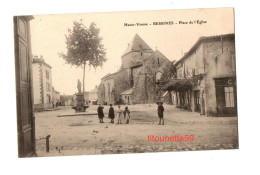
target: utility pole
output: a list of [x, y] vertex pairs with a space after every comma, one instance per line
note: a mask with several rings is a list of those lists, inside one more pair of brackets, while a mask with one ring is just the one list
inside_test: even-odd
[[145, 85], [144, 94], [145, 98], [144, 99], [146, 104], [147, 94], [146, 96], [147, 89], [146, 85], [147, 86], [146, 73], [144, 74], [145, 78]]
[[86, 63], [84, 60], [84, 66], [83, 70], [84, 68], [83, 73], [83, 103], [85, 106], [85, 71]]

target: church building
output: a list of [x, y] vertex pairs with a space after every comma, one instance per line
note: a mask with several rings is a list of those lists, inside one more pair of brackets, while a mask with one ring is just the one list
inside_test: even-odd
[[156, 87], [165, 69], [172, 64], [161, 52], [157, 50], [153, 51], [147, 43], [137, 34], [136, 34], [121, 57], [122, 63], [121, 68], [116, 72], [112, 74], [108, 74], [101, 79], [101, 83], [98, 89], [98, 101], [104, 104], [135, 104], [154, 103], [160, 98], [160, 94], [157, 94]]

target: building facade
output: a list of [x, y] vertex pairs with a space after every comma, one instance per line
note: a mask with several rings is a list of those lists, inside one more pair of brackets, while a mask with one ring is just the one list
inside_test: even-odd
[[76, 103], [76, 97], [73, 96], [75, 95], [60, 95], [60, 105], [63, 106], [74, 106]]
[[34, 110], [38, 110], [37, 111], [46, 109], [54, 107], [52, 106], [53, 102], [52, 85], [52, 75], [51, 71], [52, 67], [44, 61], [43, 57], [42, 56], [38, 57], [39, 56], [34, 56], [32, 63], [33, 77], [34, 97]]
[[54, 87], [52, 87], [52, 97], [53, 99], [52, 100], [54, 107], [58, 107], [60, 104], [60, 92], [56, 91]]
[[96, 87], [92, 90], [88, 92], [88, 100], [89, 104], [93, 105], [97, 105], [98, 101], [98, 86], [94, 86]]
[[129, 44], [126, 50], [121, 57], [122, 63], [121, 68], [116, 72], [112, 74], [108, 74], [101, 79], [101, 83], [98, 89], [98, 97], [99, 101], [105, 104], [137, 104], [152, 103], [156, 102], [159, 98], [160, 94], [157, 93], [156, 88], [158, 79], [160, 79], [163, 72], [168, 66], [171, 66], [171, 62], [160, 52], [158, 50], [154, 51], [150, 48], [140, 36], [136, 34], [133, 39]]
[[195, 76], [200, 76], [196, 87], [193, 87], [191, 91], [174, 92], [174, 96], [176, 100], [176, 105], [180, 107], [184, 106], [188, 106], [190, 110], [199, 112], [208, 116], [237, 116], [236, 76], [235, 44], [235, 38], [234, 34], [226, 34], [228, 35], [223, 35], [207, 37], [201, 37], [185, 55], [178, 61], [175, 64], [177, 72], [177, 79], [189, 79]]

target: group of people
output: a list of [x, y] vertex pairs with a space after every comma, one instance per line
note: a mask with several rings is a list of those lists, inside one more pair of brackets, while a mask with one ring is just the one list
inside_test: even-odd
[[[108, 114], [108, 118], [111, 119], [110, 123], [114, 123], [115, 117], [116, 119], [117, 124], [122, 124], [123, 116], [126, 123], [127, 124], [129, 124], [130, 120], [130, 110], [129, 110], [127, 105], [124, 110], [122, 110], [120, 105], [118, 105], [118, 110], [117, 108], [116, 115], [112, 104], [110, 104], [110, 106]], [[159, 122], [158, 125], [164, 125], [164, 110], [163, 103], [159, 101], [160, 102], [157, 102], [158, 107], [157, 111], [158, 111]], [[104, 123], [103, 118], [105, 117], [104, 114], [103, 109], [104, 107], [99, 104], [99, 107], [97, 109], [99, 121], [99, 123]]]
[[[110, 123], [114, 123], [115, 117], [117, 121], [117, 124], [122, 124], [123, 116], [124, 116], [125, 121], [126, 119], [126, 124], [129, 124], [130, 120], [130, 112], [128, 108], [128, 106], [126, 106], [124, 110], [122, 110], [120, 105], [119, 105], [115, 115], [115, 111], [114, 108], [112, 104], [110, 104], [109, 112], [107, 117], [111, 119]], [[99, 123], [104, 123], [103, 119], [104, 117], [103, 107], [104, 108], [100, 103], [99, 106], [97, 110], [98, 113]]]

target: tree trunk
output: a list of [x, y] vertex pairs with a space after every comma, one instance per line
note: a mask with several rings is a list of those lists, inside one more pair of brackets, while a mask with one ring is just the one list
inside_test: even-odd
[[168, 91], [169, 99], [169, 104], [173, 104], [172, 95], [171, 91]]
[[86, 62], [84, 62], [83, 75], [83, 95], [84, 105], [85, 103], [85, 72]]

